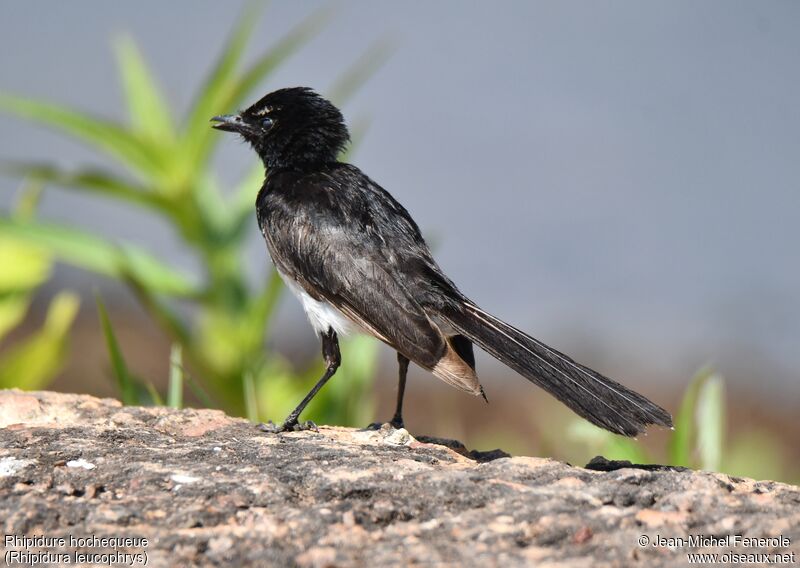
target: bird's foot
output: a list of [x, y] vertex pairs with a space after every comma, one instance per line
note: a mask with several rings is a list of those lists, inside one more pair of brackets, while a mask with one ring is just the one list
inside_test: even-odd
[[312, 421], [309, 420], [301, 423], [295, 420], [291, 421], [288, 420], [280, 425], [275, 424], [271, 421], [264, 423], [258, 424], [257, 428], [261, 431], [266, 433], [275, 434], [287, 432], [304, 431], [310, 431], [319, 432], [317, 425]]
[[382, 429], [386, 424], [397, 430], [404, 428], [404, 423], [402, 417], [394, 416], [391, 421], [385, 423], [377, 422], [372, 423], [366, 427], [367, 430], [378, 430]]

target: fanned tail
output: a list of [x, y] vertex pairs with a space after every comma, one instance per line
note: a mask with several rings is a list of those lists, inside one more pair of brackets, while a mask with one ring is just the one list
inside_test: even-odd
[[467, 337], [487, 352], [557, 398], [578, 414], [598, 426], [618, 434], [634, 436], [643, 431], [650, 424], [672, 427], [672, 419], [669, 413], [643, 396], [612, 380], [574, 361], [565, 355], [520, 331], [467, 301], [460, 309], [453, 309], [442, 315], [455, 330]]

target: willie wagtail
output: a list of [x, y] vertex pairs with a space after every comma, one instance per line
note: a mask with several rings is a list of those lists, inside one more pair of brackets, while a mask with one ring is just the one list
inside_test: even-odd
[[397, 351], [399, 366], [399, 388], [393, 426], [402, 427], [402, 404], [409, 360], [430, 371], [439, 379], [470, 394], [485, 396], [475, 370], [473, 343], [548, 392], [594, 424], [618, 434], [634, 436], [650, 424], [672, 427], [671, 415], [641, 395], [577, 362], [486, 312], [462, 294], [438, 266], [412, 217], [391, 195], [354, 166], [336, 160], [350, 137], [340, 110], [309, 88], [289, 88], [272, 92], [239, 114], [213, 117], [214, 128], [237, 133], [254, 148], [266, 167], [266, 178], [256, 200], [257, 219], [272, 260], [287, 286], [298, 296], [315, 331], [320, 335], [327, 370], [314, 387], [280, 426], [273, 426], [271, 431], [290, 431], [314, 426], [297, 420], [306, 405], [335, 373], [341, 361], [337, 336], [350, 328], [373, 335]]

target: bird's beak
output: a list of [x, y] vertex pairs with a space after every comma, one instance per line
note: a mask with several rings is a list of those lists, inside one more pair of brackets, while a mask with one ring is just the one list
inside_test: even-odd
[[217, 123], [212, 125], [212, 128], [219, 130], [225, 131], [242, 133], [246, 130], [248, 130], [248, 125], [243, 120], [241, 116], [237, 114], [231, 114], [229, 115], [215, 116], [211, 118], [211, 121]]

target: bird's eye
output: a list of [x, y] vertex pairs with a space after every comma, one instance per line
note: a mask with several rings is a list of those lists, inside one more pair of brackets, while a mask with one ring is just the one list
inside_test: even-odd
[[274, 121], [270, 118], [266, 117], [261, 120], [261, 124], [263, 129], [267, 130], [272, 127]]

